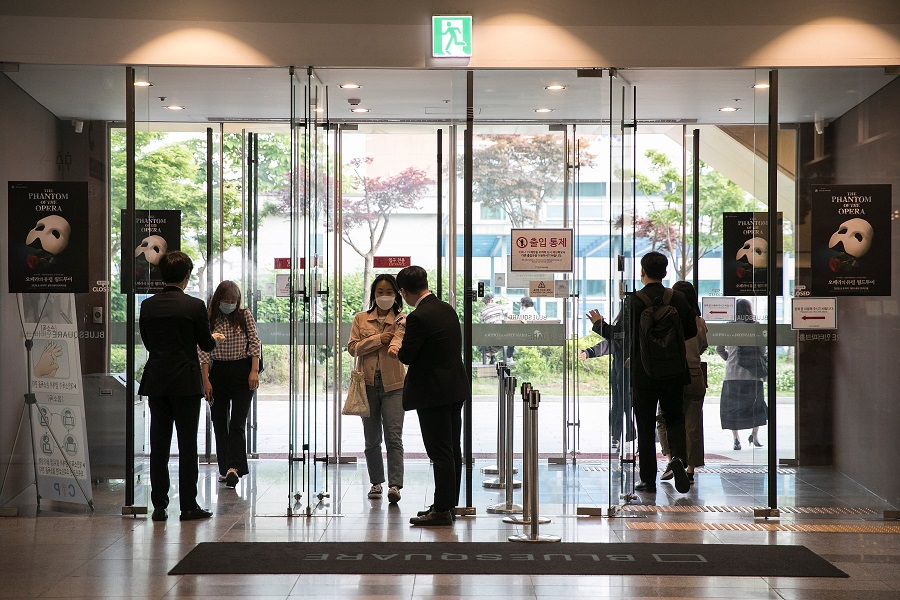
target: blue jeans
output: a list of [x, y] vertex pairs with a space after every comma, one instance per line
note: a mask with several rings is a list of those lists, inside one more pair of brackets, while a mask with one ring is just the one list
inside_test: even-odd
[[403, 388], [388, 392], [384, 392], [380, 371], [375, 372], [374, 386], [366, 386], [367, 397], [370, 408], [370, 417], [362, 417], [365, 445], [365, 454], [370, 483], [374, 485], [385, 481], [382, 457], [382, 438], [384, 440], [387, 450], [388, 485], [403, 488], [404, 468], [402, 434], [405, 414], [402, 401]]

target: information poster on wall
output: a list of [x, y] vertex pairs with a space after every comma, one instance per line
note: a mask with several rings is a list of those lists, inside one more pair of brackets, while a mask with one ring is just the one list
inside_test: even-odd
[[[166, 252], [180, 250], [181, 232], [181, 212], [177, 210], [135, 210], [135, 239], [137, 244], [133, 251], [135, 265], [134, 280], [135, 292], [141, 294], [152, 294], [161, 291], [165, 285], [159, 269], [159, 260]], [[121, 264], [126, 265], [130, 259], [129, 253], [133, 250], [122, 247]], [[121, 293], [127, 293], [123, 279]], [[125, 223], [125, 213], [123, 209], [121, 223]]]
[[[767, 212], [725, 212], [723, 216], [723, 296], [749, 296], [774, 294], [781, 295], [783, 286], [782, 278], [782, 254], [778, 251], [782, 246], [782, 213], [777, 213], [776, 240], [768, 240], [769, 217]], [[769, 290], [768, 281], [768, 260], [770, 252], [776, 253], [775, 258], [774, 290]]]
[[811, 290], [814, 296], [891, 296], [891, 184], [862, 184], [858, 185], [813, 185], [811, 192], [812, 211], [811, 218], [812, 281]]
[[574, 268], [573, 235], [573, 229], [512, 229], [510, 254], [511, 262], [511, 271], [558, 272], [572, 272]]
[[9, 292], [14, 293], [46, 292], [83, 293], [89, 292], [88, 273], [88, 182], [33, 182], [12, 181], [8, 183]]
[[32, 425], [38, 489], [43, 499], [75, 503], [87, 503], [92, 500], [90, 470], [79, 347], [78, 322], [73, 294], [29, 294], [20, 296], [25, 330], [30, 334], [34, 331], [31, 355], [31, 388], [36, 400], [32, 417]]

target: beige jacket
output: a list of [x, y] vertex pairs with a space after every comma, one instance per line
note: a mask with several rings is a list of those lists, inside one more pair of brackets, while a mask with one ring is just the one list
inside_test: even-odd
[[[395, 315], [392, 310], [387, 314], [383, 326], [377, 319], [377, 309], [370, 312], [361, 312], [356, 314], [352, 324], [348, 346], [348, 351], [351, 356], [361, 357], [361, 368], [364, 373], [366, 384], [373, 386], [376, 369], [381, 371], [382, 382], [385, 392], [402, 389], [404, 385], [405, 369], [398, 359], [388, 356], [389, 347], [401, 348], [405, 329], [405, 316], [402, 312]], [[393, 333], [393, 338], [389, 345], [381, 344], [381, 335], [384, 331]]]

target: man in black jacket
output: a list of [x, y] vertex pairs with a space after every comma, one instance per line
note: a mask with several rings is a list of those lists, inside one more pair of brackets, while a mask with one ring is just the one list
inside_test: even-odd
[[462, 469], [460, 440], [461, 434], [461, 408], [470, 397], [470, 387], [466, 371], [461, 359], [462, 343], [460, 324], [456, 311], [447, 303], [440, 300], [429, 291], [426, 272], [420, 266], [411, 266], [400, 271], [397, 276], [397, 282], [405, 302], [415, 309], [407, 316], [403, 343], [396, 355], [408, 368], [403, 394], [404, 410], [417, 410], [424, 445], [433, 465], [435, 489], [433, 505], [410, 520], [411, 524], [419, 526], [451, 525], [455, 517], [453, 513], [458, 503]]
[[191, 260], [184, 252], [173, 251], [160, 258], [159, 266], [165, 285], [164, 289], [141, 304], [139, 325], [142, 340], [149, 353], [138, 393], [149, 397], [150, 422], [150, 466], [151, 500], [154, 507], [152, 518], [155, 522], [167, 519], [168, 492], [170, 485], [168, 463], [173, 427], [178, 431], [180, 520], [208, 519], [213, 513], [200, 507], [196, 502], [198, 473], [197, 436], [203, 389], [197, 347], [210, 352], [224, 336], [220, 334], [211, 334], [206, 306], [202, 300], [188, 296], [183, 291], [189, 280], [193, 265]]
[[[654, 379], [645, 370], [641, 358], [640, 321], [642, 312], [647, 306], [635, 293], [627, 296], [631, 342], [629, 360], [635, 418], [637, 424], [640, 482], [634, 489], [651, 493], [656, 491], [657, 469], [655, 435], [656, 417], [658, 405], [666, 427], [672, 458], [667, 468], [672, 470], [676, 489], [683, 493], [691, 488], [685, 469], [686, 459], [686, 439], [682, 404], [684, 385], [690, 383], [690, 374], [685, 360], [683, 373], [664, 379]], [[641, 291], [649, 297], [656, 304], [667, 290], [660, 282], [666, 277], [668, 261], [664, 255], [654, 251], [644, 255], [641, 260], [641, 281], [644, 286]], [[674, 290], [670, 304], [677, 311], [685, 340], [695, 337], [697, 332], [695, 317], [682, 293]], [[607, 324], [597, 310], [589, 311], [588, 316], [594, 324], [593, 330], [608, 339], [613, 339], [617, 330], [621, 330], [622, 325], [614, 326]]]

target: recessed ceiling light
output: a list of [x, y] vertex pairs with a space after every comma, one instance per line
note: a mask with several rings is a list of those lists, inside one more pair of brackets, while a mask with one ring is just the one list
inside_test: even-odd
[[739, 110], [740, 110], [740, 108], [732, 107], [723, 107], [719, 109], [717, 109], [721, 112], [735, 112]]
[[753, 89], [766, 89], [770, 88], [770, 84], [766, 83], [759, 83], [752, 86]]
[[360, 89], [362, 86], [358, 84], [351, 83], [347, 83], [345, 84], [341, 84], [340, 87], [342, 89]]
[[567, 86], [557, 84], [553, 84], [551, 85], [545, 86], [546, 91], [547, 90], [554, 90], [552, 91], [561, 90], [565, 90]]
[[550, 108], [537, 108], [539, 109], [534, 109], [534, 112], [539, 113], [548, 113], [553, 112], [554, 109]]
[[168, 105], [163, 107], [164, 109], [169, 110], [176, 111], [185, 110], [186, 106], [176, 105]]
[[135, 81], [133, 85], [136, 87], [149, 87], [153, 86], [153, 83], [148, 81]]
[[370, 110], [366, 108], [360, 107], [355, 107], [351, 109], [351, 112], [356, 113], [366, 113], [370, 112]]

